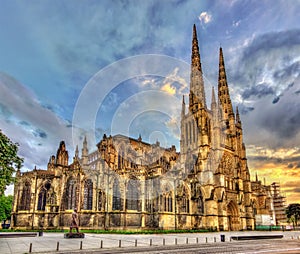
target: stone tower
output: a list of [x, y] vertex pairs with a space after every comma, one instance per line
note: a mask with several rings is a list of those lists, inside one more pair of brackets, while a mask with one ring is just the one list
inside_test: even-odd
[[212, 89], [211, 109], [207, 108], [206, 103], [204, 84], [196, 28], [194, 24], [193, 30], [191, 64], [189, 103], [188, 112], [186, 112], [185, 102], [183, 97], [181, 116], [181, 160], [184, 171], [190, 179], [197, 183], [205, 200], [203, 227], [214, 227], [227, 230], [236, 230], [253, 226], [253, 218], [250, 207], [251, 191], [249, 171], [247, 165], [245, 146], [243, 143], [243, 136], [242, 125], [238, 110], [234, 113], [228, 87], [223, 52], [220, 47], [219, 60], [218, 97], [216, 97], [214, 89]]

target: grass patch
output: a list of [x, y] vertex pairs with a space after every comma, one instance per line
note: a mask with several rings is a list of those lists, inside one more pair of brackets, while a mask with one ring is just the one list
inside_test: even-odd
[[[159, 230], [161, 229], [154, 230], [156, 229], [150, 230], [136, 230], [132, 231], [128, 230], [114, 230], [94, 229], [83, 229], [79, 232], [85, 233], [106, 234], [163, 234], [184, 233], [200, 233], [215, 232], [215, 230], [205, 229], [187, 229], [167, 230]], [[40, 230], [36, 229], [30, 230], [22, 230], [18, 229], [14, 230], [8, 229], [0, 229], [0, 232], [40, 232], [38, 231], [58, 233], [68, 232], [69, 230], [56, 229], [48, 230]]]

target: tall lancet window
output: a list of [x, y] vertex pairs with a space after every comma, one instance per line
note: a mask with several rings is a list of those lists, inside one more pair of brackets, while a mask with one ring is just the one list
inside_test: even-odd
[[93, 183], [91, 179], [87, 179], [84, 184], [84, 196], [83, 209], [86, 210], [92, 210], [93, 196]]
[[126, 198], [126, 209], [131, 210], [140, 210], [139, 207], [139, 195], [140, 187], [138, 181], [133, 180], [129, 180], [129, 181], [127, 185]]
[[181, 204], [180, 211], [184, 213], [189, 213], [189, 198], [187, 194], [187, 190], [184, 188], [182, 197], [181, 198]]
[[113, 202], [112, 209], [115, 210], [122, 210], [122, 201], [120, 189], [119, 184], [119, 182], [116, 178], [113, 185]]
[[51, 186], [51, 185], [49, 182], [47, 183], [41, 187], [38, 197], [38, 203], [37, 210], [40, 210], [44, 211], [45, 209], [46, 204], [47, 200], [47, 193]]
[[66, 190], [66, 207], [68, 210], [72, 209], [77, 208], [78, 200], [78, 189], [76, 181], [72, 178], [70, 178], [67, 183]]
[[31, 196], [31, 185], [29, 181], [28, 181], [24, 184], [22, 193], [19, 206], [19, 210], [30, 210]]

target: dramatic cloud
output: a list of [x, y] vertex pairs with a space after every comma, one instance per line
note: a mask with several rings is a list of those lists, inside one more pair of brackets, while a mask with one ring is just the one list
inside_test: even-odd
[[272, 87], [270, 87], [266, 84], [258, 84], [257, 86], [253, 86], [244, 90], [242, 95], [243, 99], [248, 99], [252, 96], [254, 96], [258, 98], [260, 98], [267, 95], [272, 94], [274, 94], [274, 91]]
[[66, 127], [67, 122], [59, 118], [51, 111], [41, 106], [32, 93], [16, 80], [9, 76], [3, 73], [0, 73], [0, 97], [2, 114], [0, 116], [0, 125], [3, 132], [15, 142], [20, 143], [20, 156], [25, 157], [25, 169], [31, 169], [34, 165], [45, 168], [48, 159], [50, 155], [55, 153], [60, 140], [65, 140], [69, 146], [72, 144], [71, 139], [71, 129]]

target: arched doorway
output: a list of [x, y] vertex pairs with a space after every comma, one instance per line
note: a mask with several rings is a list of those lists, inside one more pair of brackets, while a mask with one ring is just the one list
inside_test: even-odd
[[237, 204], [234, 201], [230, 201], [227, 206], [227, 212], [228, 226], [228, 230], [233, 231], [240, 230], [240, 220], [238, 208]]

